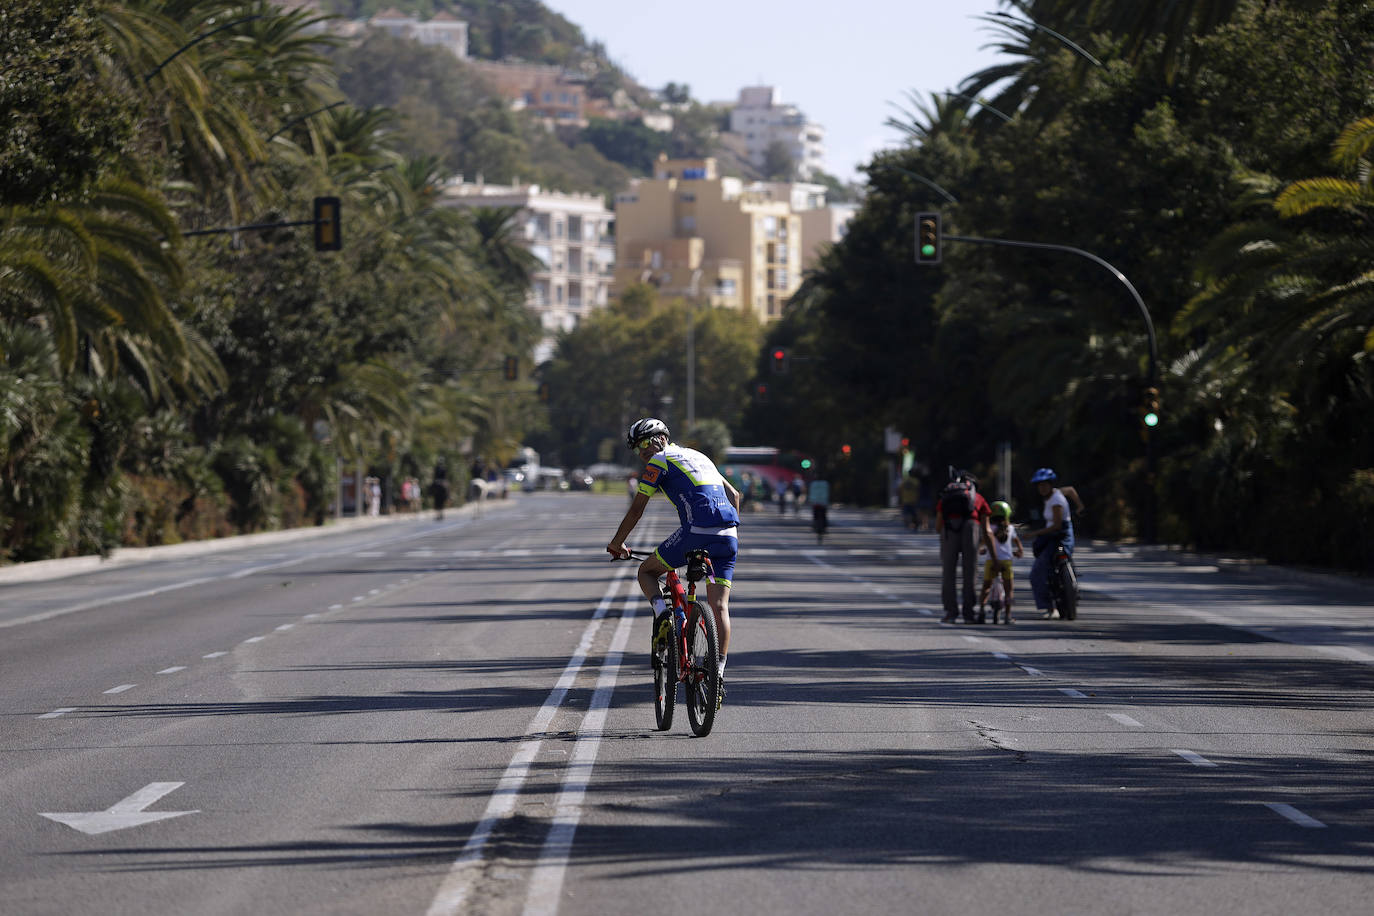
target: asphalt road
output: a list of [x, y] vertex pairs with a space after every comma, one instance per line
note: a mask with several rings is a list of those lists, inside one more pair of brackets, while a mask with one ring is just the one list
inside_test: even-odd
[[[847, 913], [1367, 913], [1374, 880], [1373, 603], [1364, 587], [1093, 548], [1078, 552], [1086, 593], [1077, 623], [1031, 619], [1024, 566], [1017, 567], [1022, 616], [1013, 627], [940, 625], [934, 540], [901, 532], [886, 513], [837, 512], [831, 536], [818, 548], [803, 519], [756, 512], [743, 525], [725, 705], [709, 738], [691, 738], [681, 708], [673, 732], [655, 732], [647, 661], [648, 613], [627, 564], [611, 564], [602, 551], [625, 501], [579, 493], [513, 498], [482, 516], [418, 520], [43, 581], [0, 584], [0, 837], [0, 910], [7, 914], [432, 914]], [[668, 506], [658, 505], [632, 540], [647, 547], [676, 527]]]

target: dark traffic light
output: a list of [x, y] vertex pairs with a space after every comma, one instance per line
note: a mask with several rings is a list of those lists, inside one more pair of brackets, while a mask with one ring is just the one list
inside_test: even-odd
[[341, 206], [339, 197], [315, 197], [314, 202], [314, 246], [316, 251], [341, 251]]
[[790, 360], [788, 353], [784, 348], [776, 347], [770, 351], [770, 369], [773, 374], [784, 374], [788, 371]]
[[513, 356], [505, 358], [504, 367], [504, 378], [509, 381], [514, 381], [518, 379], [518, 358]]
[[941, 215], [937, 212], [923, 212], [916, 215], [916, 264], [921, 265], [937, 265], [942, 261], [941, 242]]
[[760, 383], [755, 386], [755, 390], [754, 394], [756, 403], [762, 405], [766, 405], [769, 400], [769, 392], [767, 384]]
[[538, 400], [542, 403], [548, 404], [551, 394], [550, 382], [541, 382], [537, 389]]

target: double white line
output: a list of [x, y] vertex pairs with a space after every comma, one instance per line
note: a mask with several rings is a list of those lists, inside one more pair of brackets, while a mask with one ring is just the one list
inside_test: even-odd
[[[632, 586], [613, 637], [588, 710], [578, 730], [578, 737], [556, 802], [554, 818], [532, 875], [524, 912], [529, 916], [556, 912], [574, 836], [599, 746], [616, 680], [636, 609], [643, 599]], [[587, 659], [591, 646], [625, 576], [637, 567], [626, 563], [616, 574], [588, 624], [577, 647], [548, 698], [531, 721], [520, 744], [494, 790], [482, 818], [445, 877], [427, 912], [428, 916], [445, 916], [461, 912], [479, 875], [485, 848], [499, 822], [512, 814], [532, 765], [542, 746], [542, 738]]]

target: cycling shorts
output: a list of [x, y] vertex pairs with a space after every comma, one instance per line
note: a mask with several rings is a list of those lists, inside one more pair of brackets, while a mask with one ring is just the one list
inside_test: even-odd
[[733, 536], [699, 534], [680, 528], [659, 545], [654, 554], [664, 565], [676, 569], [687, 565], [687, 551], [698, 549], [706, 549], [710, 558], [717, 583], [730, 588], [737, 551], [737, 538]]

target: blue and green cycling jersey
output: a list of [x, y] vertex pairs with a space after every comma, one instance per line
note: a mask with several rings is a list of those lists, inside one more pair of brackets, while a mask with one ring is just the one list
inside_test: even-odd
[[670, 443], [664, 450], [650, 459], [640, 477], [638, 492], [650, 496], [660, 491], [667, 495], [677, 509], [683, 529], [698, 534], [732, 534], [739, 521], [738, 513], [728, 498], [723, 477], [710, 459], [698, 451]]

